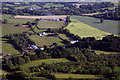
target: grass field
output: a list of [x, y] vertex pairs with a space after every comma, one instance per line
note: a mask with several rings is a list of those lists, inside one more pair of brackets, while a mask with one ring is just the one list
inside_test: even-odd
[[[96, 18], [83, 16], [73, 16], [70, 18], [77, 19], [79, 21], [84, 23], [88, 25], [101, 30], [107, 32], [115, 34], [118, 34], [118, 21], [110, 20], [104, 20], [104, 22], [102, 23], [100, 23], [100, 20]], [[99, 34], [99, 33], [98, 32], [98, 34]]]
[[28, 8], [33, 7], [31, 8], [41, 9], [41, 7], [36, 5], [32, 5], [30, 6], [25, 6], [15, 7], [15, 9], [21, 9]]
[[38, 27], [41, 28], [60, 28], [66, 24], [64, 22], [56, 21], [39, 21], [38, 23]]
[[64, 45], [60, 42], [63, 41], [58, 38], [54, 37], [49, 37], [43, 36], [41, 37], [37, 35], [33, 35], [29, 37], [31, 38], [30, 39], [34, 40], [37, 46], [39, 46], [43, 47], [44, 45], [48, 46], [53, 44], [54, 42], [58, 44], [59, 45]]
[[94, 50], [96, 54], [98, 54], [99, 55], [104, 53], [105, 54], [119, 54], [120, 52], [110, 52], [97, 50]]
[[20, 52], [18, 50], [14, 49], [14, 48], [11, 43], [10, 45], [7, 41], [7, 39], [1, 39], [3, 40], [2, 43], [2, 52], [5, 54], [3, 55], [12, 54], [10, 55], [15, 54], [20, 54]]
[[38, 60], [29, 62], [29, 63], [24, 64], [20, 66], [22, 70], [26, 70], [25, 71], [29, 69], [30, 67], [37, 66], [41, 65], [43, 62], [47, 64], [53, 64], [54, 63], [65, 62], [63, 63], [68, 62], [70, 61], [65, 58], [61, 58], [53, 59], [52, 58], [50, 59]]
[[13, 16], [4, 14], [2, 16], [2, 20], [5, 19], [9, 20], [8, 21], [8, 23], [18, 24], [16, 23], [24, 24], [28, 22], [28, 21], [31, 22], [35, 20], [31, 19], [14, 19], [10, 18]]
[[59, 38], [60, 37], [63, 39], [69, 40], [71, 39], [64, 34], [59, 34]]
[[28, 33], [29, 29], [27, 28], [23, 28], [20, 26], [14, 26], [14, 24], [2, 24], [2, 36], [3, 36], [16, 33], [21, 33], [27, 31]]
[[96, 39], [100, 39], [105, 36], [108, 35], [112, 34], [111, 33], [105, 32], [91, 26], [78, 21], [79, 20], [72, 19], [72, 22], [67, 26], [69, 27], [65, 27], [70, 30], [70, 32], [81, 37], [81, 38], [86, 37], [95, 37]]
[[61, 4], [57, 4], [49, 3], [43, 6], [45, 8], [50, 8], [51, 6], [54, 7], [63, 7], [65, 6]]
[[95, 79], [103, 77], [100, 75], [96, 75], [84, 74], [73, 74], [67, 73], [69, 74], [61, 73], [54, 73], [54, 74], [57, 80], [58, 79], [66, 79], [70, 77], [75, 78], [73, 79], [78, 79], [82, 78], [87, 79]]
[[10, 4], [6, 4], [6, 6], [16, 6], [11, 4]]

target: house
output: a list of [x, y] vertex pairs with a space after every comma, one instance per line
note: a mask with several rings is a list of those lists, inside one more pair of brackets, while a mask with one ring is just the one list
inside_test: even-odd
[[35, 45], [31, 45], [32, 48], [36, 50], [36, 49], [40, 49]]
[[42, 32], [37, 34], [40, 36], [48, 35], [44, 32]]
[[28, 25], [24, 25], [23, 23], [22, 27], [24, 28], [28, 28], [30, 26]]
[[40, 48], [40, 50], [44, 50], [44, 48]]
[[75, 41], [70, 41], [71, 44], [73, 44], [79, 41], [77, 40]]

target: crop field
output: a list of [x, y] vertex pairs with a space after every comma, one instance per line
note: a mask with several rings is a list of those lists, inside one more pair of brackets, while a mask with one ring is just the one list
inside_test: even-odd
[[43, 62], [47, 64], [50, 64], [63, 62], [64, 63], [68, 62], [70, 61], [65, 58], [61, 58], [53, 59], [52, 58], [50, 59], [38, 60], [29, 62], [29, 63], [24, 64], [20, 66], [22, 70], [27, 70], [31, 67], [38, 66], [42, 64]]
[[[118, 34], [118, 21], [110, 20], [104, 20], [104, 22], [102, 23], [100, 23], [100, 20], [96, 18], [83, 16], [72, 16], [71, 18], [75, 19], [88, 25], [101, 30], [107, 32], [114, 34]], [[87, 32], [87, 31], [86, 30], [86, 32]], [[98, 33], [99, 35], [99, 32]]]
[[85, 24], [84, 23], [74, 19], [72, 19], [72, 22], [67, 26], [69, 27], [65, 27], [70, 30], [70, 32], [81, 37], [81, 38], [86, 37], [95, 37], [97, 39], [103, 39], [101, 38], [107, 35], [110, 35], [111, 33], [106, 32], [93, 27], [89, 25]]
[[41, 28], [60, 28], [66, 24], [64, 22], [56, 21], [46, 21], [42, 20], [44, 21], [39, 21], [38, 23], [38, 27]]
[[44, 19], [55, 19], [59, 18], [63, 19], [67, 17], [67, 15], [61, 15], [53, 16], [55, 15], [49, 16], [23, 16], [17, 15], [13, 17], [16, 19], [41, 19], [39, 18]]
[[56, 79], [61, 79], [59, 80], [64, 79], [66, 79], [70, 77], [72, 77], [74, 79], [82, 79], [80, 78], [89, 79], [87, 78], [92, 79], [97, 79], [103, 77], [100, 75], [96, 75], [84, 74], [73, 74], [67, 73], [69, 74], [61, 73], [52, 73], [55, 75]]
[[61, 42], [63, 41], [58, 38], [54, 37], [50, 37], [42, 36], [42, 37], [37, 35], [33, 35], [29, 37], [31, 38], [30, 39], [34, 40], [37, 46], [39, 46], [43, 47], [44, 45], [48, 46], [53, 44], [54, 42], [58, 44], [59, 45], [63, 45]]

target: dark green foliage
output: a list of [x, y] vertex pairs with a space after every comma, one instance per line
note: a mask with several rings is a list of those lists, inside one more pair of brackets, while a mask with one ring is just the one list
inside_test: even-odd
[[25, 62], [26, 63], [30, 62], [30, 58], [27, 56], [22, 57], [24, 58]]
[[8, 70], [12, 70], [16, 68], [15, 67], [12, 63], [13, 62], [9, 60], [5, 60], [7, 61], [4, 63], [6, 63], [6, 67]]
[[18, 60], [18, 64], [21, 65], [25, 63], [25, 60], [21, 57], [19, 57]]

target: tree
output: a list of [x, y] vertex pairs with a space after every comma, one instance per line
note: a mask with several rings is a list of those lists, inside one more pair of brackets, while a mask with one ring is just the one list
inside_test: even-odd
[[68, 23], [72, 22], [70, 20], [70, 16], [67, 16], [66, 18], [66, 22]]
[[29, 57], [24, 55], [24, 59], [26, 63], [30, 62], [30, 58]]
[[6, 64], [7, 68], [10, 69], [15, 69], [14, 64], [13, 66], [12, 61], [8, 60], [7, 59]]
[[100, 22], [103, 23], [104, 19], [102, 18], [101, 17]]
[[21, 57], [19, 58], [18, 59], [18, 64], [21, 65], [25, 63], [25, 60]]
[[6, 20], [5, 18], [3, 21], [3, 24], [7, 24], [8, 22], [7, 18]]

